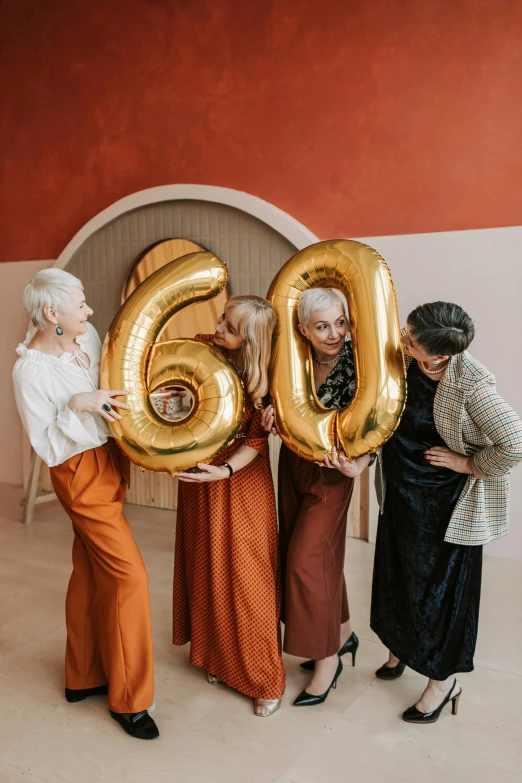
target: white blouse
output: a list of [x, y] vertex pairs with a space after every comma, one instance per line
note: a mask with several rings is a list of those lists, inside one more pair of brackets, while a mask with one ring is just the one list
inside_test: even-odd
[[73, 394], [98, 390], [99, 384], [101, 341], [94, 327], [87, 322], [87, 333], [76, 338], [80, 350], [89, 357], [90, 364], [89, 369], [77, 365], [75, 353], [64, 353], [58, 358], [27, 347], [36, 333], [36, 329], [31, 330], [16, 350], [20, 357], [13, 368], [13, 380], [16, 404], [25, 429], [34, 450], [49, 467], [61, 464], [71, 457], [89, 449], [98, 447], [106, 443], [110, 434], [108, 423], [100, 414], [82, 413], [80, 418], [66, 405]]

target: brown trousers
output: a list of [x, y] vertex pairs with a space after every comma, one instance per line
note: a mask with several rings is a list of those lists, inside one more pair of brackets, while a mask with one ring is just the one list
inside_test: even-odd
[[344, 564], [347, 513], [353, 488], [353, 480], [332, 469], [323, 468], [296, 455], [283, 445], [281, 449], [279, 463], [279, 531], [281, 562], [283, 581], [283, 620], [285, 624], [284, 651], [292, 655], [320, 660], [336, 653], [340, 647], [340, 625], [349, 619], [349, 610], [343, 570]]
[[129, 464], [111, 437], [105, 445], [79, 454], [50, 470], [53, 486], [62, 505], [72, 521], [74, 533], [73, 552], [73, 570], [69, 583], [66, 601], [67, 644], [66, 649], [66, 686], [71, 689], [85, 689], [109, 683], [109, 708], [116, 712], [138, 712], [152, 706], [154, 694], [152, 638], [147, 574], [140, 554], [122, 509], [128, 478]]

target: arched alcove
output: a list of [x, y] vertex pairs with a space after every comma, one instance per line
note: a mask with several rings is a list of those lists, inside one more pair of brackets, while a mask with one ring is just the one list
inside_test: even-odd
[[[145, 190], [124, 198], [97, 215], [82, 228], [62, 252], [56, 264], [79, 277], [85, 285], [88, 301], [96, 313], [92, 320], [102, 338], [119, 307], [122, 287], [137, 257], [149, 246], [161, 240], [173, 238], [190, 239], [215, 253], [226, 262], [230, 273], [231, 294], [248, 293], [265, 296], [273, 278], [281, 266], [297, 251], [319, 239], [296, 220], [272, 205], [249, 194], [224, 188], [198, 185], [172, 185]], [[141, 473], [133, 465], [133, 482], [127, 497], [128, 502], [176, 509], [176, 483], [164, 474]], [[349, 530], [353, 536], [366, 537], [365, 523], [366, 507], [367, 482], [365, 477], [364, 487], [357, 480], [349, 520]], [[271, 438], [271, 458], [275, 481], [280, 439]]]

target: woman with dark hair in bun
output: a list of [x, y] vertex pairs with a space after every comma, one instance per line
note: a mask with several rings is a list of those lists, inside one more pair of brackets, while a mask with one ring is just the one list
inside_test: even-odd
[[456, 715], [461, 689], [456, 674], [473, 670], [473, 658], [477, 635], [482, 563], [482, 545], [508, 533], [509, 472], [522, 458], [522, 421], [496, 392], [494, 376], [466, 350], [474, 338], [474, 323], [460, 306], [442, 301], [418, 306], [408, 317], [403, 342], [407, 365], [408, 397], [404, 414], [397, 431], [378, 454], [377, 487], [381, 511], [376, 545], [370, 625], [390, 651], [389, 660], [376, 672], [378, 679], [397, 679], [408, 666], [430, 679], [419, 701], [403, 713], [404, 721], [417, 723], [435, 722], [448, 702]]

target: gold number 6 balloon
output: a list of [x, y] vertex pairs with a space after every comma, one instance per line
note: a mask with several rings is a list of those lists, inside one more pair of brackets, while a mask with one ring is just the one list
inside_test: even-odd
[[[311, 461], [322, 461], [323, 455], [335, 446], [343, 448], [348, 457], [352, 458], [375, 451], [393, 434], [401, 418], [406, 396], [405, 373], [395, 292], [388, 267], [379, 254], [367, 245], [351, 240], [332, 240], [317, 243], [297, 253], [281, 269], [273, 280], [267, 297], [276, 309], [278, 320], [272, 357], [270, 390], [274, 405], [276, 425], [281, 438], [291, 450]], [[357, 380], [356, 394], [350, 405], [342, 410], [326, 409], [318, 402], [313, 381], [312, 361], [309, 345], [297, 330], [297, 307], [301, 293], [310, 287], [334, 287], [344, 291], [348, 301]]]
[[[158, 336], [171, 316], [188, 305], [217, 296], [225, 285], [228, 278], [227, 266], [210, 252], [194, 252], [169, 263], [148, 277], [128, 298], [112, 322], [104, 344], [101, 363], [101, 389], [129, 389], [126, 401], [130, 409], [122, 414], [122, 419], [110, 425], [119, 447], [135, 464], [150, 470], [170, 473], [189, 468], [200, 462], [209, 461], [233, 440], [242, 422], [244, 397], [241, 381], [235, 369], [214, 346], [192, 339], [179, 339], [156, 343]], [[193, 405], [186, 418], [178, 422], [168, 423], [160, 417], [148, 395], [166, 385], [182, 386], [192, 394]]]

